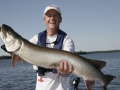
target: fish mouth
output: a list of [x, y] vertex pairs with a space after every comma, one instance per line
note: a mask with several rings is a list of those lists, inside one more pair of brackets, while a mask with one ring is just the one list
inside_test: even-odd
[[7, 26], [3, 24], [0, 29], [1, 34], [2, 32], [2, 37], [5, 38], [7, 37], [7, 33], [9, 33], [6, 27]]
[[[9, 45], [10, 45], [14, 44], [17, 40], [12, 41], [14, 42], [9, 43]], [[7, 44], [7, 43], [6, 42], [6, 44]]]

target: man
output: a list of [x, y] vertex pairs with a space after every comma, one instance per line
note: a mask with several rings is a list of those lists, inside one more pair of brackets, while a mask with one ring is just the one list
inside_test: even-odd
[[[62, 21], [61, 11], [60, 11], [59, 7], [58, 7], [54, 5], [50, 5], [52, 6], [47, 6], [44, 11], [43, 18], [43, 20], [46, 26], [46, 30], [42, 32], [41, 32], [37, 35], [30, 39], [30, 42], [41, 46], [45, 46], [50, 48], [54, 48], [64, 50], [72, 52], [74, 52], [74, 44], [71, 38], [68, 37], [66, 33], [59, 28], [60, 24]], [[53, 69], [47, 69], [33, 65], [33, 69], [37, 71], [37, 77], [36, 86], [36, 90], [70, 90], [69, 79], [70, 78], [69, 75], [72, 71], [73, 70], [73, 66], [68, 64], [68, 62], [64, 60], [60, 62], [60, 67], [58, 68], [55, 66], [53, 66]]]

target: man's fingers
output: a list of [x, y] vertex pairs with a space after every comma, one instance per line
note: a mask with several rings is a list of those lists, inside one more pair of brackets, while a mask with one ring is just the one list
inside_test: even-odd
[[73, 65], [72, 64], [68, 64], [68, 62], [66, 61], [64, 61], [64, 65], [63, 74], [70, 74], [73, 70]]
[[73, 65], [71, 63], [69, 66], [69, 72], [70, 74], [73, 70]]
[[62, 60], [60, 63], [60, 68], [59, 66], [60, 73], [63, 73], [64, 69], [64, 62]]
[[69, 71], [68, 62], [66, 61], [64, 61], [64, 67], [63, 74], [69, 74], [67, 72]]
[[60, 73], [64, 75], [69, 73], [69, 69], [68, 62], [66, 61], [62, 61], [60, 64]]
[[68, 69], [68, 65], [67, 61], [64, 61], [64, 70], [67, 71]]

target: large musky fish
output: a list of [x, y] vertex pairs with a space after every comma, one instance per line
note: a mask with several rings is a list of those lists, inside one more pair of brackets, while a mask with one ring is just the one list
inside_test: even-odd
[[59, 67], [59, 63], [64, 60], [68, 61], [67, 62], [72, 64], [74, 69], [73, 72], [74, 74], [78, 75], [78, 76], [83, 78], [86, 85], [87, 90], [92, 90], [95, 80], [96, 81], [100, 82], [104, 90], [108, 89], [107, 88], [107, 86], [115, 77], [116, 76], [108, 75], [104, 75], [101, 71], [101, 69], [105, 66], [106, 62], [98, 60], [92, 60], [76, 55], [76, 54], [61, 50], [50, 48], [38, 46], [29, 42], [29, 41], [25, 39], [13, 30], [10, 26], [3, 24], [1, 27], [0, 31], [0, 35], [2, 39], [5, 44], [7, 51], [14, 53], [13, 55], [12, 53], [13, 64], [12, 62], [13, 66], [14, 66], [16, 62], [15, 60], [17, 60], [16, 56], [18, 56], [24, 60], [32, 64], [46, 68], [53, 68], [53, 65], [57, 65], [55, 66]]

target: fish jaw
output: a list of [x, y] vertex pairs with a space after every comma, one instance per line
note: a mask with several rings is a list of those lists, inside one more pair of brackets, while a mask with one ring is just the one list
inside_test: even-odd
[[14, 30], [10, 27], [4, 24], [1, 26], [0, 32], [0, 36], [1, 38], [5, 44], [7, 51], [12, 52], [13, 52], [19, 49], [22, 43], [20, 39], [16, 37], [18, 36], [17, 35], [15, 36], [12, 31]]

